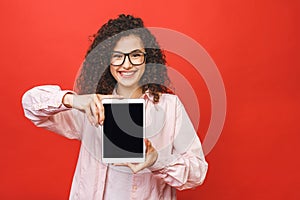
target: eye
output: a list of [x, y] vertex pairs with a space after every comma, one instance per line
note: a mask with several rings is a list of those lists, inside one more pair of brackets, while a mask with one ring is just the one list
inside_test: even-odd
[[117, 59], [123, 58], [123, 55], [122, 54], [118, 54], [114, 53], [116, 54], [112, 54], [112, 58]]
[[136, 59], [140, 58], [144, 56], [144, 53], [139, 50], [134, 50], [134, 51], [130, 53], [130, 57], [134, 59]]
[[131, 56], [135, 58], [137, 58], [143, 56], [143, 54], [141, 53], [132, 53]]

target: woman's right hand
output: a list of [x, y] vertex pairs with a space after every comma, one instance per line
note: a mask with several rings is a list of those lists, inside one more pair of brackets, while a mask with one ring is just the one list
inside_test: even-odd
[[104, 108], [102, 103], [102, 99], [109, 98], [122, 98], [121, 96], [115, 95], [106, 95], [96, 94], [78, 95], [70, 93], [66, 93], [68, 94], [65, 94], [62, 100], [62, 103], [67, 107], [76, 109], [81, 111], [85, 113], [87, 117], [91, 124], [96, 125], [94, 126], [102, 125], [104, 120]]

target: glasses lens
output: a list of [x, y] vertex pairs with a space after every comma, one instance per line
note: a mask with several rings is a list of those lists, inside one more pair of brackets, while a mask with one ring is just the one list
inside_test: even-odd
[[145, 57], [143, 52], [137, 51], [135, 52], [133, 52], [129, 54], [130, 60], [133, 65], [140, 65], [144, 63], [144, 61]]
[[111, 57], [111, 64], [114, 65], [119, 66], [117, 65], [122, 65], [123, 61], [124, 61], [125, 55], [121, 53], [113, 53]]

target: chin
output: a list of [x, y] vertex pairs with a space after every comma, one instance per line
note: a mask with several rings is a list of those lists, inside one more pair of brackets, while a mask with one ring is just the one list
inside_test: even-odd
[[118, 84], [123, 86], [124, 87], [129, 88], [133, 88], [138, 86], [138, 83], [136, 82], [131, 82], [125, 81], [127, 82], [123, 81], [119, 81]]

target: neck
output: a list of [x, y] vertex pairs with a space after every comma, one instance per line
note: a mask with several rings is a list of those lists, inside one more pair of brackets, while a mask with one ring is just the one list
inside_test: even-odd
[[142, 88], [137, 86], [135, 87], [130, 88], [126, 87], [124, 87], [121, 85], [117, 85], [116, 92], [119, 95], [123, 96], [125, 98], [140, 98], [142, 95]]

